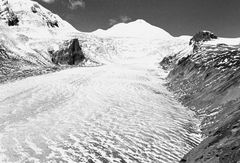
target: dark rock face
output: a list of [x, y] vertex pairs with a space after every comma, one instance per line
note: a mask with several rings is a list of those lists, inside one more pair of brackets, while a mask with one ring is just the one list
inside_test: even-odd
[[85, 57], [79, 44], [79, 43], [78, 39], [74, 39], [69, 42], [66, 42], [64, 46], [64, 47], [59, 50], [55, 52], [50, 52], [52, 55], [52, 62], [56, 64], [61, 64], [76, 65], [84, 61]]
[[[8, 54], [10, 52], [4, 46], [0, 45], [0, 82], [1, 84], [5, 82], [13, 81], [18, 79], [22, 79], [28, 77], [37, 75], [44, 74], [60, 70], [60, 68], [56, 66], [45, 66], [43, 65], [39, 66], [35, 64], [21, 58], [13, 57]], [[21, 68], [25, 66], [29, 68], [27, 69], [22, 70], [24, 69]]]
[[31, 10], [33, 13], [37, 13], [38, 11], [39, 9], [40, 11], [40, 7], [36, 4], [34, 4], [31, 8]]
[[178, 57], [179, 53], [182, 53], [180, 52], [172, 56], [171, 55], [163, 58], [163, 59], [160, 63], [160, 64], [164, 70], [166, 70], [173, 69], [176, 63], [177, 65], [178, 61], [179, 58]]
[[19, 21], [18, 17], [17, 16], [10, 7], [8, 2], [7, 0], [3, 0], [1, 1], [0, 2], [0, 20], [1, 20], [10, 26], [14, 26], [18, 25]]
[[230, 46], [223, 44], [220, 45], [202, 45], [201, 50], [197, 52], [188, 55], [176, 63], [170, 63], [173, 65], [168, 77], [169, 83], [167, 84], [170, 90], [174, 91], [177, 96], [184, 105], [192, 109], [202, 121], [201, 126], [202, 134], [207, 138], [188, 153], [184, 157], [180, 162], [185, 163], [213, 163], [237, 163], [240, 159], [240, 49], [239, 51], [240, 46]]
[[193, 45], [193, 51], [196, 52], [198, 51], [201, 46], [202, 43], [208, 41], [209, 41], [213, 39], [217, 39], [218, 37], [211, 32], [209, 31], [201, 31], [197, 33], [191, 38], [191, 39], [189, 43], [189, 45]]
[[190, 41], [189, 45], [191, 45], [195, 43], [203, 42], [212, 40], [213, 39], [217, 39], [218, 37], [211, 32], [209, 31], [201, 31], [197, 33], [192, 37], [192, 39]]
[[172, 68], [174, 62], [175, 63], [176, 62], [175, 59], [177, 57], [173, 56], [167, 56], [169, 57], [165, 57], [160, 63], [160, 64], [164, 70], [166, 70]]
[[52, 28], [56, 27], [59, 27], [57, 20], [52, 21], [50, 20], [47, 21], [47, 26], [50, 27], [54, 27]]
[[12, 12], [9, 16], [8, 21], [8, 25], [10, 26], [14, 26], [18, 25], [19, 21], [18, 17], [14, 14]]

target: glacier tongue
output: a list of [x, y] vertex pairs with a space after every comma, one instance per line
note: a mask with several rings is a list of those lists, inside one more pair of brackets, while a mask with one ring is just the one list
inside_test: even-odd
[[121, 39], [117, 41], [119, 54], [115, 59], [112, 59], [112, 63], [100, 67], [78, 68], [70, 69], [55, 73], [30, 78], [0, 86], [0, 116], [1, 122], [0, 131], [0, 162], [100, 162], [160, 162], [169, 163], [176, 162], [200, 140], [196, 130], [197, 119], [194, 118], [193, 113], [182, 106], [174, 99], [173, 95], [164, 87], [165, 81], [166, 73], [159, 69], [159, 62], [161, 58], [161, 53], [167, 52], [169, 49], [163, 47], [158, 49], [158, 42], [133, 39]]

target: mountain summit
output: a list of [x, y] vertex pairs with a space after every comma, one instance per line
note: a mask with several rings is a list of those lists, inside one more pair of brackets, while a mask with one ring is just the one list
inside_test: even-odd
[[106, 30], [99, 29], [91, 33], [97, 36], [104, 37], [132, 37], [136, 38], [155, 39], [168, 39], [173, 37], [169, 34], [169, 33], [162, 29], [152, 25], [145, 21], [145, 20], [140, 19], [133, 22], [127, 23], [121, 23], [117, 24], [110, 28]]

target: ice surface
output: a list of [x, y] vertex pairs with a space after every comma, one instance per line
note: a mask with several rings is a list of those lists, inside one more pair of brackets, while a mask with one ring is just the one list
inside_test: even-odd
[[201, 140], [197, 125], [199, 123], [192, 112], [182, 106], [175, 100], [173, 95], [164, 87], [165, 81], [166, 73], [159, 69], [159, 63], [162, 58], [169, 49], [159, 42], [146, 41], [133, 39], [133, 40], [120, 39], [116, 41], [118, 54], [111, 59], [109, 64], [100, 67], [84, 68], [76, 68], [46, 75], [28, 78], [23, 80], [8, 84], [0, 85], [0, 148], [1, 146], [0, 154], [1, 162], [91, 162], [159, 162], [168, 163], [177, 162], [181, 157]]

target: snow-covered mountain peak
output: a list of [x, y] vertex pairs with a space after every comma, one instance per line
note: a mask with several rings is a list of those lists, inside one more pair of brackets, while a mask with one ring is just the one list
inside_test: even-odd
[[[133, 21], [136, 23], [145, 23], [150, 24], [145, 21], [146, 20], [141, 19], [137, 19], [139, 20]], [[132, 23], [133, 23], [133, 22], [132, 22]]]
[[137, 19], [137, 20], [127, 23], [121, 23], [114, 25], [117, 26], [120, 24], [124, 24], [130, 26], [134, 26], [139, 25], [144, 26], [142, 25], [147, 26], [153, 26], [144, 20], [142, 19]]
[[131, 37], [135, 38], [154, 39], [163, 39], [163, 40], [172, 38], [172, 37], [169, 33], [162, 29], [158, 27], [152, 25], [145, 21], [145, 20], [140, 19], [135, 21], [127, 23], [120, 23], [115, 25], [107, 30], [97, 30], [91, 33], [100, 37]]
[[24, 34], [28, 34], [32, 36], [34, 36], [34, 35], [38, 37], [47, 36], [47, 37], [53, 33], [64, 34], [69, 33], [78, 32], [74, 27], [62, 19], [57, 15], [53, 13], [36, 2], [31, 0], [0, 0], [0, 22], [2, 22], [8, 26], [11, 27], [17, 31], [23, 32]]

